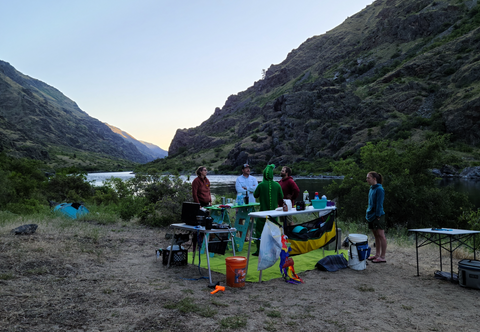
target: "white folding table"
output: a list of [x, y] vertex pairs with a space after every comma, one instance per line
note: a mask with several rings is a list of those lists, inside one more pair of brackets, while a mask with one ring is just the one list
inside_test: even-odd
[[[292, 215], [306, 214], [311, 213], [318, 213], [328, 211], [336, 210], [336, 206], [329, 206], [322, 209], [314, 209], [311, 205], [304, 210], [300, 210], [292, 209], [288, 211], [278, 210], [273, 210], [253, 212], [249, 213], [249, 217], [256, 218], [266, 218], [270, 217], [274, 218], [279, 217], [284, 217]], [[248, 264], [250, 256], [251, 248], [251, 241], [249, 241], [248, 253], [247, 258], [247, 263], [246, 276], [248, 272]], [[250, 226], [250, 234], [253, 234], [253, 228], [254, 222], [252, 222]], [[259, 282], [261, 281], [262, 275], [262, 271], [260, 271]], [[337, 251], [338, 253], [338, 248]]]
[[[440, 271], [442, 271], [442, 248], [450, 253], [451, 277], [451, 282], [454, 282], [453, 273], [453, 260], [452, 262], [453, 251], [459, 248], [462, 244], [467, 247], [473, 249], [474, 255], [474, 259], [476, 259], [475, 235], [480, 233], [479, 231], [456, 229], [432, 228], [425, 228], [421, 229], [409, 229], [408, 232], [415, 232], [416, 250], [417, 272], [417, 276], [419, 276], [419, 271], [418, 248], [432, 243], [439, 246], [440, 254]], [[469, 245], [466, 241], [471, 238], [473, 238], [473, 247]], [[424, 240], [419, 245], [418, 241], [418, 235]], [[452, 247], [453, 243], [455, 243], [456, 247]], [[449, 243], [449, 247], [444, 246]], [[447, 241], [442, 243], [445, 238]]]
[[[204, 226], [194, 226], [188, 225], [184, 223], [179, 223], [177, 224], [171, 224], [170, 226], [173, 230], [172, 240], [170, 250], [167, 267], [170, 267], [170, 263], [172, 255], [173, 248], [175, 237], [175, 230], [181, 230], [193, 232], [197, 232], [205, 234], [204, 238], [205, 240], [205, 247], [207, 259], [208, 270], [209, 276], [209, 281], [212, 285], [212, 281], [210, 265], [210, 257], [208, 249], [209, 234], [231, 234], [230, 239], [232, 243], [233, 252], [233, 256], [235, 256], [235, 247], [234, 236], [236, 232], [236, 229], [231, 227], [229, 228], [214, 228], [207, 231]], [[193, 262], [195, 258], [195, 250], [193, 253]]]

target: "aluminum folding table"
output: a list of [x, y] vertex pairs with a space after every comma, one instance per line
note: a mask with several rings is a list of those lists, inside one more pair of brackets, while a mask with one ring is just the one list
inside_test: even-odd
[[[452, 260], [453, 252], [462, 245], [472, 249], [474, 253], [474, 259], [476, 259], [476, 254], [475, 235], [480, 233], [479, 231], [456, 229], [430, 228], [425, 228], [421, 229], [409, 229], [408, 232], [415, 232], [416, 250], [417, 272], [417, 276], [419, 276], [419, 269], [418, 248], [432, 243], [438, 245], [440, 253], [440, 271], [442, 271], [442, 249], [447, 250], [450, 254], [451, 276], [451, 282], [454, 282], [453, 275], [453, 262]], [[473, 247], [468, 244], [467, 241], [473, 238]], [[419, 244], [418, 237], [422, 237], [423, 241]], [[454, 242], [456, 246], [454, 248]]]
[[[175, 237], [175, 230], [181, 230], [188, 231], [196, 233], [197, 232], [205, 234], [204, 238], [205, 240], [205, 245], [207, 260], [209, 279], [210, 284], [212, 284], [211, 270], [210, 265], [210, 260], [208, 248], [209, 239], [209, 234], [231, 234], [230, 239], [232, 243], [233, 252], [233, 256], [235, 256], [235, 248], [234, 235], [236, 232], [236, 228], [227, 228], [223, 229], [217, 228], [209, 230], [206, 230], [204, 226], [194, 226], [188, 225], [184, 223], [180, 223], [176, 224], [171, 224], [170, 226], [173, 230], [172, 240], [170, 248], [170, 254], [169, 254], [167, 267], [170, 267], [170, 263], [172, 255], [173, 248]], [[195, 258], [195, 250], [193, 253], [193, 262]]]

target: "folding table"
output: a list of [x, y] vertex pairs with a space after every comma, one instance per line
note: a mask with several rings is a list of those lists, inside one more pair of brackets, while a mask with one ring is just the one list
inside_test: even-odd
[[[239, 253], [242, 251], [246, 236], [250, 223], [250, 217], [248, 216], [250, 212], [254, 212], [256, 207], [260, 205], [259, 203], [250, 203], [239, 205], [229, 204], [231, 209], [236, 209], [235, 219], [234, 226], [237, 231], [234, 236], [235, 237], [236, 249]], [[230, 217], [228, 212], [229, 208], [221, 208], [220, 205], [207, 206], [206, 209], [212, 211], [211, 215], [215, 223], [226, 223], [230, 225], [231, 223]], [[203, 247], [201, 253], [203, 253], [204, 251]]]
[[[292, 209], [288, 211], [278, 210], [273, 210], [254, 212], [249, 213], [249, 216], [255, 218], [265, 218], [270, 217], [274, 218], [279, 217], [285, 217], [291, 215], [295, 215], [313, 213], [318, 213], [320, 212], [336, 210], [336, 207], [334, 206], [325, 207], [324, 209], [315, 209], [311, 206], [306, 209], [299, 211], [295, 209]], [[247, 266], [246, 275], [248, 272], [248, 264], [250, 256], [251, 246], [251, 241], [249, 241], [249, 244], [247, 260]], [[250, 234], [253, 234], [253, 221], [250, 227]], [[260, 282], [262, 277], [262, 273], [260, 271], [259, 282]], [[338, 247], [337, 250], [338, 252]]]
[[[172, 240], [168, 260], [167, 267], [170, 267], [170, 263], [172, 255], [173, 248], [175, 237], [175, 230], [184, 230], [195, 233], [197, 232], [205, 234], [204, 238], [207, 260], [209, 279], [210, 284], [212, 284], [212, 281], [210, 265], [210, 258], [208, 248], [209, 238], [208, 234], [231, 234], [230, 239], [232, 243], [233, 252], [233, 256], [235, 256], [235, 248], [234, 235], [236, 232], [236, 228], [227, 228], [223, 229], [217, 228], [206, 230], [204, 226], [194, 226], [188, 225], [184, 223], [180, 223], [176, 224], [171, 224], [170, 226], [173, 230]], [[193, 253], [193, 263], [195, 258], [195, 250]]]
[[[459, 248], [462, 244], [467, 247], [473, 249], [474, 253], [474, 259], [476, 259], [475, 235], [480, 233], [479, 231], [456, 229], [430, 228], [425, 228], [421, 229], [409, 229], [408, 232], [415, 232], [416, 250], [417, 272], [417, 276], [419, 276], [419, 269], [418, 248], [432, 243], [439, 246], [440, 256], [440, 271], [442, 271], [442, 248], [450, 252], [451, 278], [451, 282], [454, 282], [453, 275], [453, 264], [452, 257], [455, 250]], [[473, 237], [473, 247], [466, 242]], [[419, 235], [424, 241], [418, 244], [418, 239]], [[455, 242], [456, 247], [451, 246]], [[444, 246], [449, 243], [449, 247]], [[447, 241], [442, 243], [445, 238]]]

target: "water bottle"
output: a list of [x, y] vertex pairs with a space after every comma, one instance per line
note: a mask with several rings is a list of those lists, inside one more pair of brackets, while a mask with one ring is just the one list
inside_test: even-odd
[[315, 200], [319, 200], [319, 196], [318, 192], [315, 192], [314, 200], [315, 198]]
[[240, 193], [237, 196], [237, 205], [244, 205], [243, 199], [243, 195], [244, 194]]
[[305, 190], [303, 194], [303, 200], [307, 205], [309, 201], [309, 194], [307, 190]]

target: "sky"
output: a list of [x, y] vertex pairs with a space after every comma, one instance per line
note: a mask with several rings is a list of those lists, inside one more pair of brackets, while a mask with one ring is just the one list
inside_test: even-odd
[[274, 0], [188, 0], [184, 1], [154, 0], [0, 0], [0, 59], [7, 62], [24, 74], [42, 81], [58, 89], [92, 117], [122, 129], [137, 139], [155, 144], [167, 151], [177, 129], [196, 127], [211, 116], [217, 107], [221, 108], [229, 96], [245, 90], [261, 78], [263, 69], [282, 62], [290, 51], [299, 47], [306, 39], [329, 31], [373, 2], [373, 0], [300, 0], [294, 1]]

